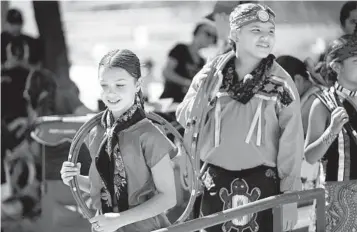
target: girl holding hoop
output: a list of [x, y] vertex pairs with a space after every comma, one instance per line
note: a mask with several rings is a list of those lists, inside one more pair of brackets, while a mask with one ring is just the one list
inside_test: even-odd
[[[195, 77], [185, 98], [178, 108], [177, 113], [178, 121], [186, 128], [186, 136], [197, 123], [201, 124], [197, 145], [198, 157], [208, 165], [203, 176], [204, 187], [201, 205], [201, 215], [208, 215], [267, 197], [294, 191], [301, 190], [301, 183], [300, 174], [303, 155], [303, 132], [301, 118], [299, 96], [296, 88], [290, 76], [274, 61], [275, 57], [270, 53], [273, 48], [275, 40], [275, 15], [271, 9], [260, 4], [246, 3], [237, 6], [230, 15], [230, 37], [234, 50], [218, 57], [204, 67]], [[226, 231], [236, 230], [241, 231], [273, 231], [273, 219], [271, 209], [253, 214], [205, 229], [209, 232]], [[283, 206], [284, 224], [284, 230], [291, 230], [297, 222], [297, 204], [289, 204]], [[207, 106], [207, 114], [200, 118], [192, 118], [196, 111]], [[194, 135], [192, 141], [197, 141]]]
[[169, 154], [174, 149], [173, 145], [159, 129], [145, 117], [140, 88], [141, 79], [140, 62], [137, 56], [131, 51], [124, 49], [111, 51], [103, 57], [99, 65], [99, 80], [101, 87], [101, 98], [107, 107], [102, 117], [101, 124], [94, 128], [89, 135], [87, 143], [91, 156], [92, 162], [88, 177], [79, 175], [80, 163], [76, 165], [70, 162], [64, 162], [61, 171], [61, 176], [65, 184], [69, 186], [69, 181], [77, 175], [81, 190], [89, 192], [99, 215], [89, 220], [92, 224], [95, 231], [146, 232], [169, 226], [169, 221], [163, 213], [176, 205], [176, 194], [174, 176]]

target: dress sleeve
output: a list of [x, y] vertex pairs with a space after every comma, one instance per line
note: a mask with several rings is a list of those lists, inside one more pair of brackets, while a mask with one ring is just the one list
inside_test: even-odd
[[152, 168], [165, 156], [175, 149], [174, 145], [173, 144], [156, 126], [152, 125], [148, 131], [142, 134], [141, 143], [142, 151], [146, 161], [147, 166], [151, 168]]
[[[300, 99], [296, 88], [291, 78], [288, 77], [285, 83], [286, 89], [284, 90], [285, 94], [282, 94], [282, 98], [288, 95], [292, 96], [292, 101], [287, 105], [283, 104], [278, 113], [280, 130], [279, 147], [277, 159], [277, 165], [279, 176], [281, 180], [280, 187], [281, 192], [294, 191], [298, 191], [302, 189], [301, 176], [301, 166], [303, 158], [304, 146], [303, 130], [300, 107]], [[284, 103], [284, 98], [280, 100]]]

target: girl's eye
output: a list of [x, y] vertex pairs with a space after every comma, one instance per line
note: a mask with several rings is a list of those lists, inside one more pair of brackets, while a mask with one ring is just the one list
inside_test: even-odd
[[275, 31], [271, 30], [270, 33], [271, 34], [275, 34]]
[[119, 87], [123, 87], [124, 85], [117, 84], [116, 86]]
[[260, 32], [260, 29], [253, 29], [252, 32]]
[[105, 84], [101, 84], [102, 89], [103, 88], [106, 88], [108, 86]]

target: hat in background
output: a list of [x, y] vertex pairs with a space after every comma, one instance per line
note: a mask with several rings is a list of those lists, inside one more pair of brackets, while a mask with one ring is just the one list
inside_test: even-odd
[[213, 12], [206, 16], [205, 18], [206, 18], [209, 20], [214, 21], [214, 15], [218, 13], [225, 13], [229, 15], [234, 9], [234, 8], [240, 4], [256, 2], [259, 2], [257, 1], [217, 1], [214, 7]]
[[8, 23], [15, 24], [23, 24], [23, 19], [22, 15], [20, 11], [16, 9], [10, 9], [9, 11], [8, 9], [6, 20]]

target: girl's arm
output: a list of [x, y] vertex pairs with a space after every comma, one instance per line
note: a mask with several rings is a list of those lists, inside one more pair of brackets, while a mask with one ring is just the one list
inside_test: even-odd
[[302, 189], [301, 176], [301, 166], [303, 158], [304, 146], [304, 139], [299, 96], [296, 88], [291, 78], [290, 77], [286, 79], [286, 84], [290, 87], [285, 90], [292, 96], [293, 100], [289, 105], [280, 109], [278, 115], [280, 131], [280, 136], [278, 144], [277, 167], [279, 176], [281, 180], [280, 185], [280, 191], [284, 193], [290, 191], [298, 191]]
[[174, 71], [178, 64], [177, 60], [173, 58], [169, 57], [165, 67], [163, 71], [163, 75], [165, 78], [166, 79], [177, 84], [181, 86], [186, 87], [190, 86], [191, 80], [182, 76], [178, 74]]
[[306, 140], [305, 147], [305, 154], [307, 162], [311, 164], [315, 163], [322, 158], [338, 135], [341, 131], [344, 124], [348, 121], [348, 117], [346, 111], [341, 107], [337, 107], [331, 114], [330, 125], [325, 129], [328, 122], [330, 113], [324, 105], [316, 98], [312, 106], [309, 118], [309, 123]]
[[175, 185], [174, 174], [170, 159], [168, 153], [154, 166], [151, 169], [152, 174], [155, 185], [158, 192], [156, 195], [149, 200], [135, 207], [121, 213], [117, 219], [119, 224], [123, 226], [154, 217], [162, 213], [176, 205], [176, 192]]
[[310, 110], [308, 127], [305, 144], [305, 157], [307, 162], [311, 164], [315, 163], [322, 158], [328, 149], [331, 143], [323, 139], [331, 132], [327, 129], [326, 130], [327, 116], [329, 113], [324, 105], [316, 98], [312, 105]]

